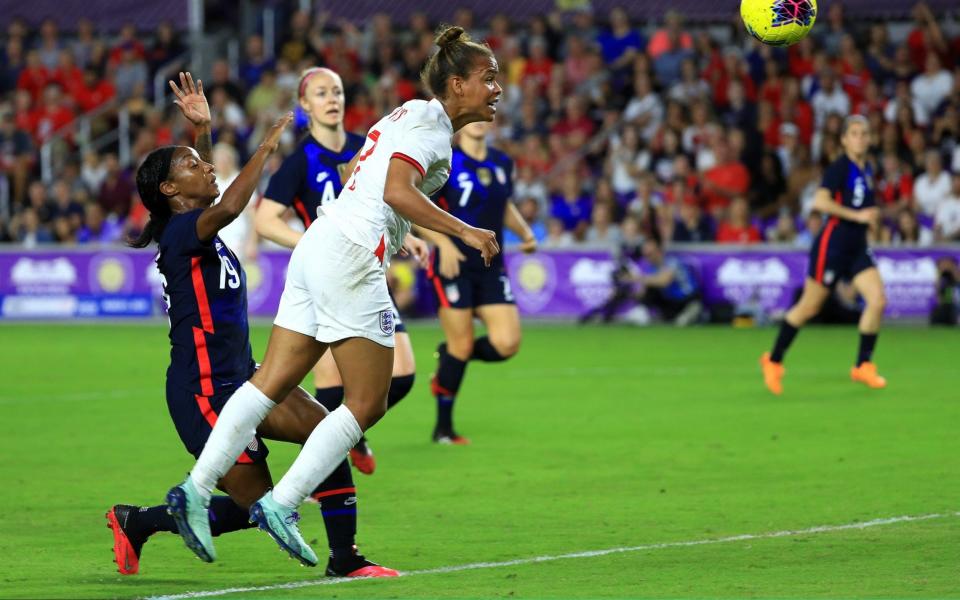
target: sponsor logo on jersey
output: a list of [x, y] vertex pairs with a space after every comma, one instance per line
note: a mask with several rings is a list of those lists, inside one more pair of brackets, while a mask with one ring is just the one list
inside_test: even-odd
[[488, 187], [492, 183], [493, 177], [491, 172], [488, 168], [482, 167], [476, 170], [478, 180], [483, 187]]
[[494, 170], [496, 177], [497, 181], [502, 185], [506, 185], [507, 181], [506, 173], [502, 167], [496, 166]]
[[383, 333], [387, 335], [393, 335], [395, 327], [394, 315], [392, 310], [385, 310], [380, 312], [379, 317], [380, 328]]

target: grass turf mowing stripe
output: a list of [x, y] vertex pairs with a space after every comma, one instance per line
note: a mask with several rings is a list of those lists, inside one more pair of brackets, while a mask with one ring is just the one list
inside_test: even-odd
[[[402, 577], [448, 573], [540, 563], [566, 559], [587, 558], [622, 553], [707, 545], [744, 541], [780, 538], [834, 532], [848, 530], [860, 530], [879, 526], [960, 516], [960, 512], [949, 512], [914, 516], [906, 515], [838, 525], [823, 525], [797, 530], [785, 530], [753, 534], [743, 534], [718, 538], [685, 541], [667, 542], [552, 555], [523, 558], [505, 561], [472, 563], [401, 572]], [[229, 595], [227, 594], [262, 592], [291, 589], [298, 589], [312, 586], [341, 584], [360, 580], [364, 578], [327, 578], [316, 580], [311, 580], [264, 586], [231, 588], [149, 597], [145, 600], [181, 600]]]

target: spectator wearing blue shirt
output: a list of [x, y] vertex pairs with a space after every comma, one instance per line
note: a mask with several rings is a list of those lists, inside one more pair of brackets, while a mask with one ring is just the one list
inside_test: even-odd
[[646, 41], [639, 32], [631, 27], [627, 13], [620, 7], [615, 7], [610, 12], [610, 30], [599, 34], [597, 39], [604, 62], [612, 70], [614, 88], [620, 88], [629, 81], [629, 73], [635, 56], [639, 53], [643, 52], [646, 46]]
[[588, 226], [592, 211], [592, 202], [590, 197], [583, 193], [578, 175], [575, 170], [571, 170], [564, 177], [560, 195], [554, 195], [551, 199], [551, 216], [561, 221], [564, 225], [565, 230], [573, 232], [578, 239], [582, 238]]

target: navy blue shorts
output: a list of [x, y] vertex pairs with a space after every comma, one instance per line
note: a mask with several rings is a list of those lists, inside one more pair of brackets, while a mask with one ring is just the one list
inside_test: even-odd
[[431, 281], [438, 303], [442, 307], [465, 309], [494, 304], [515, 304], [515, 300], [506, 270], [502, 262], [486, 267], [473, 267], [462, 262], [459, 275], [452, 279], [443, 278], [439, 273], [439, 254], [434, 251], [427, 274]]
[[826, 287], [831, 287], [841, 280], [851, 280], [859, 273], [876, 265], [872, 252], [863, 236], [853, 236], [843, 233], [831, 220], [828, 223], [814, 241], [810, 250], [808, 276]]
[[[219, 414], [237, 387], [231, 386], [219, 389], [213, 396], [206, 397], [172, 386], [168, 380], [166, 393], [168, 408], [177, 431], [187, 451], [198, 458], [207, 441]], [[268, 454], [268, 449], [260, 436], [256, 435], [237, 459], [238, 465], [264, 461]]]

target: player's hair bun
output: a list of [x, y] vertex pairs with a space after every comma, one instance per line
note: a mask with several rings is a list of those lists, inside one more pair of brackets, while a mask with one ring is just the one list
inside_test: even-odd
[[447, 79], [455, 75], [466, 79], [480, 57], [493, 57], [493, 52], [487, 45], [474, 42], [461, 26], [442, 25], [438, 28], [435, 40], [438, 50], [431, 55], [421, 73], [421, 79], [425, 87], [433, 94], [440, 97], [445, 96]]
[[435, 44], [442, 49], [461, 41], [464, 42], [469, 42], [470, 38], [462, 27], [458, 26], [450, 26], [441, 30], [437, 35], [435, 40]]

